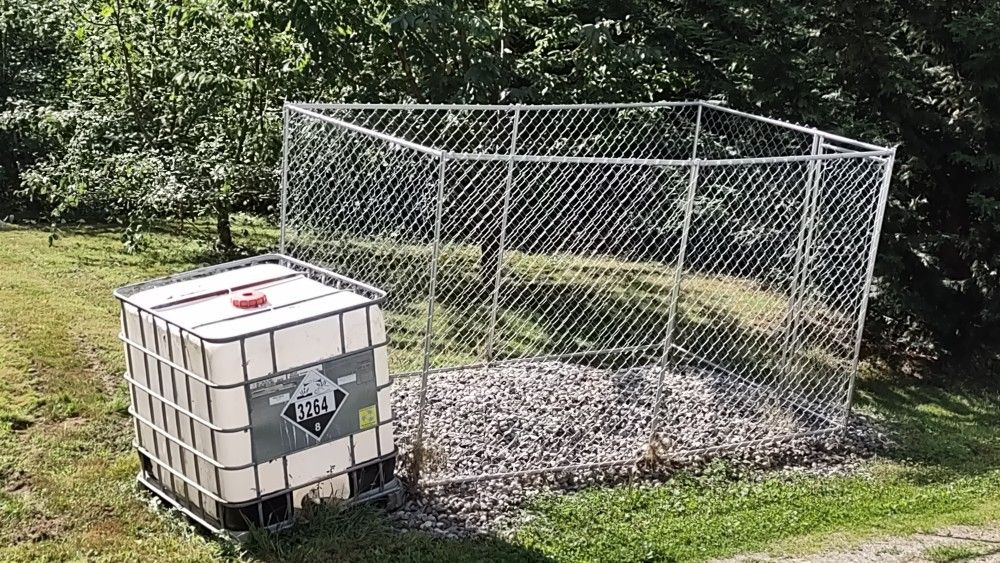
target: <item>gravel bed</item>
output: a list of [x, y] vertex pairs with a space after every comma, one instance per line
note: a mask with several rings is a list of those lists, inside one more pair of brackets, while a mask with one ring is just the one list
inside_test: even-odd
[[[709, 459], [727, 458], [740, 468], [801, 468], [827, 472], [847, 470], [885, 444], [885, 438], [868, 422], [855, 415], [845, 440], [839, 436], [807, 437], [779, 442], [766, 442], [780, 436], [830, 427], [828, 422], [806, 409], [779, 404], [756, 386], [707, 370], [662, 371], [659, 367], [604, 369], [559, 362], [539, 362], [441, 373], [429, 376], [424, 436], [425, 456], [423, 481], [621, 461], [621, 465], [529, 475], [512, 475], [476, 482], [425, 487], [412, 495], [393, 516], [401, 529], [421, 529], [450, 537], [505, 531], [517, 516], [518, 510], [531, 497], [543, 492], [559, 493], [593, 485], [660, 481], [681, 466], [696, 471]], [[418, 407], [419, 377], [396, 380], [393, 392], [400, 474], [405, 480], [411, 460]], [[664, 392], [656, 439], [649, 441], [658, 383], [662, 376]], [[689, 451], [753, 440], [762, 441], [752, 447], [710, 454]]]

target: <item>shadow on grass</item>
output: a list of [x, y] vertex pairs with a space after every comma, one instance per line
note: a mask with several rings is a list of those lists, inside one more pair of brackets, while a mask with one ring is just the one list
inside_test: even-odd
[[889, 379], [867, 380], [860, 385], [858, 400], [860, 406], [881, 413], [887, 420], [887, 425], [898, 445], [883, 454], [888, 458], [908, 463], [913, 467], [909, 477], [926, 482], [951, 479], [956, 477], [980, 475], [1000, 468], [1000, 395], [977, 390], [948, 389], [926, 384], [906, 384], [900, 376]]
[[203, 220], [180, 222], [156, 223], [146, 232], [139, 234], [138, 249], [134, 252], [127, 251], [122, 226], [110, 224], [75, 224], [58, 227], [58, 235], [52, 242], [53, 246], [68, 244], [80, 244], [85, 247], [93, 245], [95, 240], [101, 240], [100, 247], [101, 252], [89, 254], [80, 252], [78, 259], [81, 264], [92, 267], [116, 267], [123, 263], [154, 264], [160, 269], [171, 271], [188, 269], [195, 265], [209, 265], [266, 253], [273, 252], [277, 244], [277, 230], [265, 220], [251, 216], [238, 215], [233, 217], [232, 230], [235, 246], [230, 248], [220, 248], [216, 242], [215, 226]]
[[[479, 250], [475, 246], [450, 244], [442, 249], [437, 278], [430, 365], [441, 368], [498, 360], [565, 354], [577, 355], [571, 362], [598, 367], [644, 366], [660, 360], [660, 346], [668, 329], [673, 277], [670, 265], [659, 262], [635, 262], [608, 256], [532, 255], [512, 252], [501, 274], [502, 285], [495, 296], [492, 281], [484, 282], [480, 270]], [[781, 355], [779, 337], [784, 332], [788, 301], [782, 291], [765, 288], [752, 280], [709, 274], [686, 276], [682, 284], [675, 343], [695, 351], [703, 351], [711, 360], [752, 379], [773, 383], [787, 360], [795, 362], [797, 372], [816, 375], [785, 383], [803, 388], [815, 395], [831, 394], [842, 382], [845, 364], [823, 348], [831, 329], [819, 321], [803, 321], [803, 347], [790, 359]], [[368, 241], [345, 239], [325, 246], [302, 244], [297, 248], [307, 256], [325, 257], [335, 270], [390, 290], [387, 305], [392, 323], [393, 355], [406, 359], [397, 365], [403, 372], [421, 369], [426, 323], [429, 249], [390, 241]], [[592, 351], [644, 346], [645, 350], [627, 354], [596, 354]], [[491, 351], [489, 345], [494, 321], [496, 342]], [[497, 314], [492, 313], [493, 299], [497, 299]]]
[[551, 560], [534, 550], [515, 545], [495, 537], [448, 539], [417, 531], [401, 532], [392, 528], [386, 514], [376, 507], [364, 505], [347, 508], [326, 507], [318, 509], [305, 521], [286, 531], [277, 534], [255, 533], [242, 547], [247, 555], [267, 561], [306, 561], [371, 562], [402, 561], [406, 562], [481, 561], [541, 562]]

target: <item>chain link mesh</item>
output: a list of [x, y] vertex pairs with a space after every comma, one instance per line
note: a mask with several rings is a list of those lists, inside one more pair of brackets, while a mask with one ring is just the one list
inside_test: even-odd
[[282, 251], [386, 289], [391, 370], [396, 374], [396, 417], [403, 453], [421, 447], [421, 478], [431, 482], [481, 479], [520, 473], [588, 468], [711, 451], [841, 428], [847, 412], [892, 151], [702, 103], [578, 106], [287, 106], [286, 113]]

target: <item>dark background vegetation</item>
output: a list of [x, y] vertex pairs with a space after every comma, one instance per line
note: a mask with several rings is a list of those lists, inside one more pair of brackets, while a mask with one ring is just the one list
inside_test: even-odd
[[127, 248], [141, 250], [149, 228], [159, 220], [211, 219], [221, 248], [233, 246], [228, 217], [236, 211], [273, 215], [280, 148], [280, 106], [284, 99], [338, 101], [524, 102], [646, 101], [710, 98], [743, 109], [801, 122], [873, 142], [899, 145], [866, 340], [872, 351], [902, 367], [937, 361], [937, 374], [958, 374], [996, 383], [994, 357], [1000, 334], [1000, 173], [1000, 4], [992, 0], [833, 0], [819, 4], [784, 0], [619, 1], [595, 0], [441, 2], [321, 0], [0, 0], [0, 218], [51, 223], [55, 237], [61, 223], [81, 221], [121, 223]]

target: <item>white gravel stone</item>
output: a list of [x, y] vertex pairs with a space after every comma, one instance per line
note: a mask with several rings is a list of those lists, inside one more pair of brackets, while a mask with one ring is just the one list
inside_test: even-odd
[[[552, 361], [446, 372], [428, 376], [424, 433], [425, 455], [421, 482], [619, 462], [617, 466], [579, 468], [543, 474], [510, 475], [476, 482], [424, 487], [413, 493], [419, 501], [405, 503], [395, 524], [405, 528], [417, 527], [442, 534], [465, 535], [506, 530], [526, 500], [542, 492], [563, 492], [594, 485], [663, 480], [679, 467], [697, 470], [710, 459], [729, 458], [735, 467], [751, 469], [792, 469], [831, 472], [848, 470], [886, 444], [886, 439], [870, 422], [855, 415], [846, 433], [773, 442], [781, 436], [829, 428], [844, 416], [841, 408], [826, 408], [825, 419], [800, 407], [785, 405], [755, 386], [718, 373], [692, 368], [679, 372], [662, 370], [658, 367], [605, 369]], [[392, 390], [401, 478], [408, 478], [418, 413], [419, 378], [397, 379]], [[657, 385], [663, 376], [659, 431], [650, 439]], [[735, 450], [698, 452], [748, 441], [761, 442]]]

